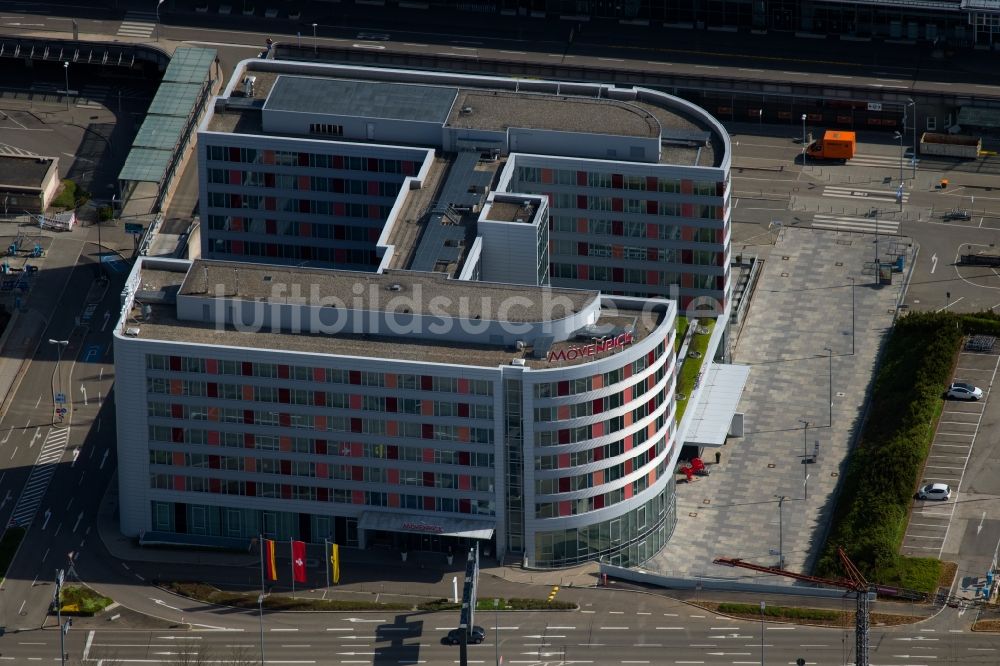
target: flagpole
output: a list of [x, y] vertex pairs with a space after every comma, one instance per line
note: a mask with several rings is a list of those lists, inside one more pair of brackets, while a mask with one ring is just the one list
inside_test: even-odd
[[291, 590], [293, 600], [295, 597], [295, 564], [294, 543], [294, 539], [290, 539], [291, 567], [292, 565], [292, 586]]
[[328, 538], [324, 536], [324, 569], [326, 572], [326, 587], [329, 588], [330, 586], [330, 559], [328, 553]]
[[260, 639], [261, 666], [265, 665], [264, 648], [263, 604], [265, 589], [264, 566], [264, 555], [265, 541], [262, 534], [259, 537], [260, 557], [261, 592], [258, 599], [259, 611]]

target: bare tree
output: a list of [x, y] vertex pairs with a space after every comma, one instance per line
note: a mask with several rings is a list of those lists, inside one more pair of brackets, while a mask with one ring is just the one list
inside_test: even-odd
[[177, 651], [172, 657], [169, 663], [173, 666], [206, 666], [213, 661], [211, 649], [201, 644], [193, 645], [189, 644], [188, 641], [179, 641], [176, 647]]
[[219, 661], [224, 666], [255, 666], [260, 663], [254, 652], [247, 646], [240, 645], [229, 649], [227, 655]]

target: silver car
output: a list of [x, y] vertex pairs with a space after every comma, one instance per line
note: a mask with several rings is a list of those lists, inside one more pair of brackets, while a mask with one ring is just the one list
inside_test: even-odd
[[921, 500], [934, 500], [943, 501], [950, 498], [951, 490], [947, 484], [939, 483], [932, 483], [921, 487], [917, 494], [917, 498]]
[[980, 400], [983, 396], [983, 391], [979, 388], [970, 384], [962, 382], [957, 382], [950, 385], [946, 393], [946, 397], [963, 400]]

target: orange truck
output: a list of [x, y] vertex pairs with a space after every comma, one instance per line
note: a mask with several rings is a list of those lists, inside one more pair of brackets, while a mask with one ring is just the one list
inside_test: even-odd
[[856, 136], [854, 131], [840, 131], [828, 130], [824, 132], [823, 138], [810, 143], [806, 150], [807, 159], [822, 160], [836, 160], [844, 162], [854, 157], [856, 150]]

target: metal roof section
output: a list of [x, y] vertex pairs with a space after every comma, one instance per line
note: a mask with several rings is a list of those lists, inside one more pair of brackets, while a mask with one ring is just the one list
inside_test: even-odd
[[721, 446], [725, 443], [745, 385], [750, 371], [750, 366], [713, 363], [706, 373], [701, 398], [695, 412], [690, 432], [685, 439], [684, 445], [707, 446]]
[[161, 81], [175, 83], [188, 83], [201, 84], [205, 81], [207, 73], [216, 59], [217, 55], [216, 49], [187, 47], [189, 48], [179, 48], [175, 51]]
[[412, 121], [445, 124], [459, 90], [452, 87], [420, 85], [314, 77], [281, 75], [277, 77], [264, 108], [268, 110]]
[[144, 122], [133, 141], [133, 148], [145, 148], [167, 150], [171, 150], [176, 146], [187, 123], [185, 118], [173, 116], [150, 116]]
[[162, 115], [186, 117], [190, 114], [197, 100], [202, 88], [202, 84], [176, 83], [165, 82], [160, 85], [148, 110], [148, 115]]
[[119, 175], [120, 180], [143, 182], [159, 182], [164, 178], [168, 166], [172, 159], [171, 151], [166, 150], [136, 147], [131, 150]]
[[493, 168], [485, 170], [476, 169], [483, 160], [481, 153], [464, 151], [459, 153], [452, 163], [436, 202], [432, 206], [409, 268], [409, 270], [443, 272], [453, 276], [458, 275], [466, 246], [470, 245], [476, 234], [476, 219], [489, 192], [498, 162], [489, 161]]

